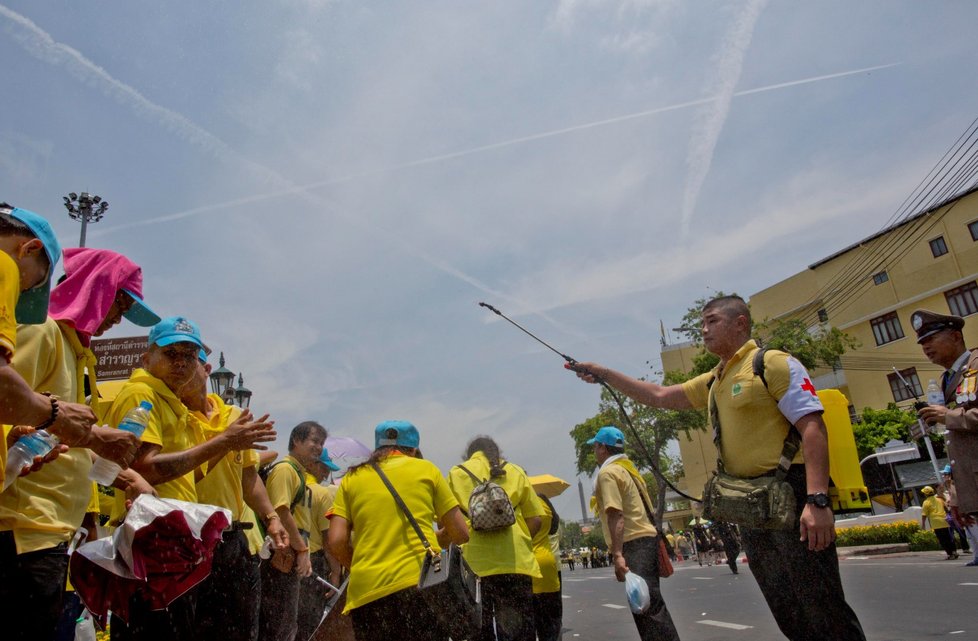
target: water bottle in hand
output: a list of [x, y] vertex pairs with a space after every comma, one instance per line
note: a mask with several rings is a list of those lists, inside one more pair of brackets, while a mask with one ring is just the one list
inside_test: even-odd
[[20, 475], [24, 468], [30, 466], [36, 456], [45, 457], [59, 442], [57, 437], [44, 430], [39, 430], [20, 437], [8, 452], [3, 489], [6, 490]]
[[[937, 383], [935, 379], [930, 379], [927, 390], [927, 401], [929, 405], [945, 406], [944, 394]], [[940, 435], [946, 432], [946, 426], [942, 423], [935, 423], [932, 428], [933, 433]]]
[[[118, 428], [132, 433], [140, 438], [148, 424], [153, 405], [147, 401], [142, 401], [139, 406], [132, 408], [124, 417]], [[109, 486], [113, 483], [121, 470], [121, 466], [110, 460], [102, 457], [95, 462], [89, 473], [89, 479], [93, 480], [102, 485]]]

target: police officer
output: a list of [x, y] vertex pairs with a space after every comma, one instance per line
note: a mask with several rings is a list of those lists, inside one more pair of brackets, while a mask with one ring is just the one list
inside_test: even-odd
[[911, 316], [911, 323], [926, 357], [933, 363], [945, 369], [941, 379], [945, 405], [929, 405], [919, 410], [919, 417], [931, 426], [941, 423], [947, 427], [947, 450], [954, 473], [958, 513], [974, 516], [978, 514], [978, 408], [978, 351], [972, 352], [966, 348], [962, 332], [965, 321], [960, 316], [938, 314], [927, 310], [917, 310]]

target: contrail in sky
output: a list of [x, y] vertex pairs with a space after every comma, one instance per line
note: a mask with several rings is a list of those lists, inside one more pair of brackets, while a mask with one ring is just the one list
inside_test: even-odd
[[[107, 227], [89, 233], [92, 237], [136, 227], [155, 224], [294, 194], [311, 189], [349, 182], [362, 178], [455, 159], [548, 138], [648, 117], [654, 115], [707, 104], [718, 100], [719, 96], [712, 96], [610, 118], [548, 131], [439, 155], [359, 173], [310, 183], [304, 185], [193, 208], [144, 220]], [[800, 79], [734, 92], [732, 97], [739, 97], [803, 85], [895, 67], [903, 63], [890, 63]]]
[[[308, 193], [309, 186], [296, 185], [273, 170], [245, 158], [220, 139], [181, 114], [153, 102], [132, 87], [116, 79], [101, 67], [70, 46], [59, 42], [28, 18], [0, 4], [0, 14], [20, 29], [7, 26], [6, 31], [33, 56], [54, 66], [64, 67], [75, 79], [95, 87], [118, 102], [134, 109], [138, 114], [156, 122], [186, 141], [225, 162], [244, 166], [268, 182], [281, 188], [272, 193], [236, 199], [217, 206], [203, 207], [112, 228], [91, 236], [97, 236], [121, 229], [173, 220], [215, 209], [246, 204], [286, 194], [303, 196], [319, 207], [323, 206], [322, 198]], [[498, 291], [443, 260], [434, 257], [388, 232], [333, 207], [334, 213], [343, 216], [352, 224], [364, 226], [434, 268], [460, 280], [488, 295], [514, 303], [528, 310], [530, 306]], [[544, 313], [539, 315], [564, 331], [569, 331]]]
[[687, 238], [692, 217], [703, 184], [710, 169], [716, 145], [728, 115], [736, 86], [742, 73], [744, 58], [751, 42], [756, 23], [768, 0], [749, 0], [728, 32], [716, 57], [716, 77], [709, 82], [711, 92], [716, 94], [709, 107], [703, 109], [688, 146], [687, 159], [687, 175], [681, 213], [681, 238]]

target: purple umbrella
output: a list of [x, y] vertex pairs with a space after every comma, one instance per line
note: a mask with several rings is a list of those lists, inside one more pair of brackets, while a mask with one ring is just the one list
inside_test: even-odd
[[330, 437], [326, 439], [325, 445], [330, 457], [336, 465], [340, 467], [339, 471], [333, 473], [333, 479], [338, 480], [345, 474], [348, 468], [364, 461], [371, 455], [373, 450], [368, 446], [353, 438], [347, 437]]

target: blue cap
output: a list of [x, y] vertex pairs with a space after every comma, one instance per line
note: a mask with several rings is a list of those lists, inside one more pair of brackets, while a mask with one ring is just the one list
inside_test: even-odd
[[948, 475], [952, 474], [952, 470], [950, 464], [946, 464], [942, 470], [942, 474], [947, 475]]
[[599, 429], [595, 436], [586, 442], [587, 445], [592, 445], [596, 443], [600, 443], [608, 446], [619, 447], [623, 447], [625, 443], [624, 435], [621, 430], [616, 427], [608, 425]]
[[128, 320], [138, 326], [145, 327], [151, 327], [157, 324], [161, 321], [161, 317], [152, 310], [145, 302], [142, 298], [129, 289], [122, 289], [134, 301], [132, 306], [122, 315]]
[[150, 330], [148, 339], [149, 343], [162, 347], [176, 343], [185, 342], [193, 343], [200, 348], [204, 347], [198, 326], [193, 321], [181, 316], [174, 316], [163, 319]]
[[324, 447], [318, 461], [324, 465], [329, 469], [333, 471], [339, 471], [341, 468], [333, 462], [329, 455], [326, 447]]
[[44, 280], [33, 288], [21, 293], [16, 307], [15, 314], [18, 323], [33, 324], [43, 323], [47, 317], [48, 305], [50, 297], [50, 282], [56, 266], [60, 260], [62, 251], [59, 243], [48, 221], [37, 214], [28, 210], [16, 208], [9, 211], [9, 215], [27, 226], [36, 238], [42, 241], [50, 265], [47, 276]]
[[420, 438], [418, 430], [414, 425], [406, 421], [392, 420], [379, 423], [375, 429], [375, 448], [383, 446], [387, 446], [394, 445], [413, 448], [419, 447]]

